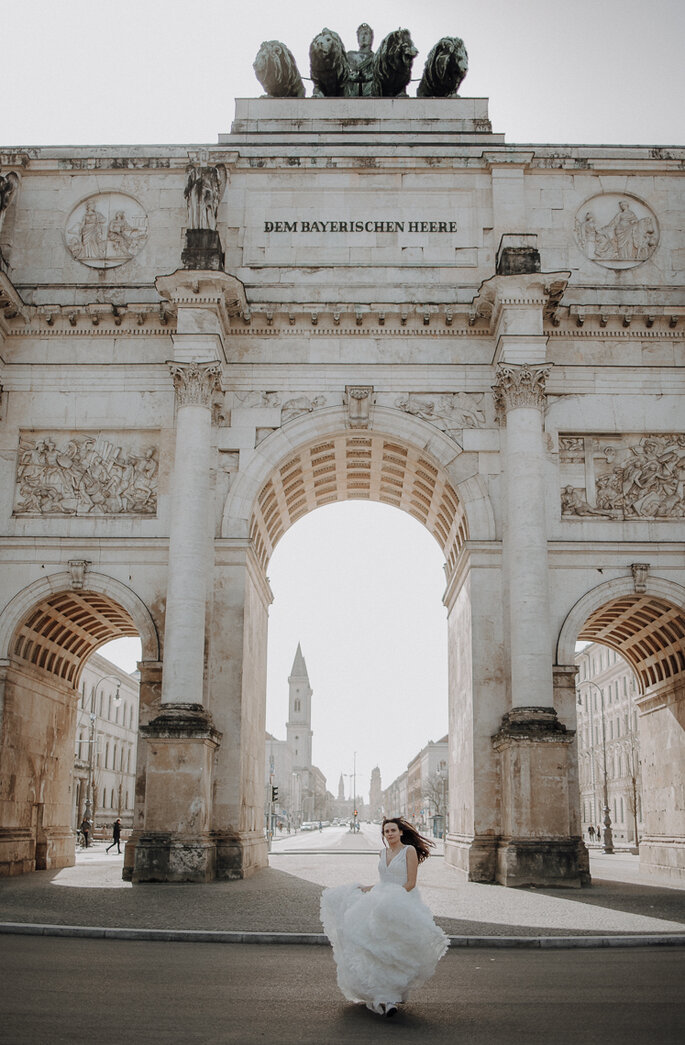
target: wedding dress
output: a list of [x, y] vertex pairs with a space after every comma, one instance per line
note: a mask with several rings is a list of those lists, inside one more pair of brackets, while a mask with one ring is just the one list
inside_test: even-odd
[[352, 1002], [363, 1003], [381, 1013], [381, 1005], [396, 1005], [406, 1000], [410, 990], [423, 984], [433, 975], [438, 961], [448, 948], [448, 939], [442, 930], [435, 925], [431, 913], [421, 900], [416, 888], [408, 892], [403, 888], [407, 880], [406, 845], [387, 863], [385, 850], [381, 851], [379, 863], [379, 883], [365, 893], [357, 883], [323, 890], [321, 901], [321, 918], [325, 933], [331, 942], [336, 963], [338, 984], [345, 997]]

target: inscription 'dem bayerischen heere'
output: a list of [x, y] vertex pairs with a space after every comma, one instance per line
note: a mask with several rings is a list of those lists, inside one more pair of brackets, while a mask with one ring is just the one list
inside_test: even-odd
[[264, 233], [299, 233], [306, 232], [343, 233], [358, 233], [362, 232], [379, 233], [394, 233], [398, 232], [419, 233], [454, 233], [458, 231], [456, 221], [413, 221], [372, 220], [330, 221], [317, 220], [313, 221], [296, 220], [292, 221], [264, 221]]

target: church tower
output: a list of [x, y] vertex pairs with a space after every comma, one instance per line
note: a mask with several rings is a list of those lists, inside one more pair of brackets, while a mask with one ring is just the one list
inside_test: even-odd
[[289, 678], [289, 715], [287, 725], [287, 741], [291, 751], [293, 768], [309, 768], [312, 764], [311, 698], [313, 692], [310, 686], [305, 662], [299, 642]]

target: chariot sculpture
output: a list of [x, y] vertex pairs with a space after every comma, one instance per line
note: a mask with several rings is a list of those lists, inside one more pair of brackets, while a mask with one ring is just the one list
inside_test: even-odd
[[[323, 28], [313, 39], [309, 50], [312, 97], [406, 97], [414, 59], [418, 53], [408, 29], [395, 29], [383, 39], [376, 52], [372, 51], [373, 31], [366, 22], [357, 29], [358, 50], [347, 51], [339, 34], [328, 28]], [[468, 70], [468, 56], [461, 38], [447, 36], [440, 39], [429, 52], [417, 91], [417, 98], [452, 98], [458, 96], [458, 89]], [[304, 84], [292, 52], [281, 41], [265, 41], [261, 46], [253, 66], [257, 77], [269, 98], [305, 97]]]

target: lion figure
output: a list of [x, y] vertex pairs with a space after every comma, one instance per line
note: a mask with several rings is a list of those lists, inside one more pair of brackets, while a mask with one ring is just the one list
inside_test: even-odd
[[290, 50], [281, 41], [265, 41], [261, 45], [253, 66], [257, 78], [265, 90], [268, 97], [305, 97], [305, 89], [294, 58]]
[[373, 84], [373, 95], [379, 97], [390, 97], [407, 96], [406, 88], [410, 81], [412, 63], [418, 52], [407, 29], [398, 29], [390, 33], [384, 38], [375, 54]]
[[350, 67], [343, 42], [337, 33], [324, 27], [311, 43], [309, 51], [311, 76], [314, 85], [312, 97], [342, 97], [345, 92], [345, 86], [350, 76]]
[[458, 89], [468, 70], [468, 56], [463, 41], [456, 37], [443, 37], [434, 46], [427, 57], [422, 78], [417, 91], [417, 97], [457, 97]]

